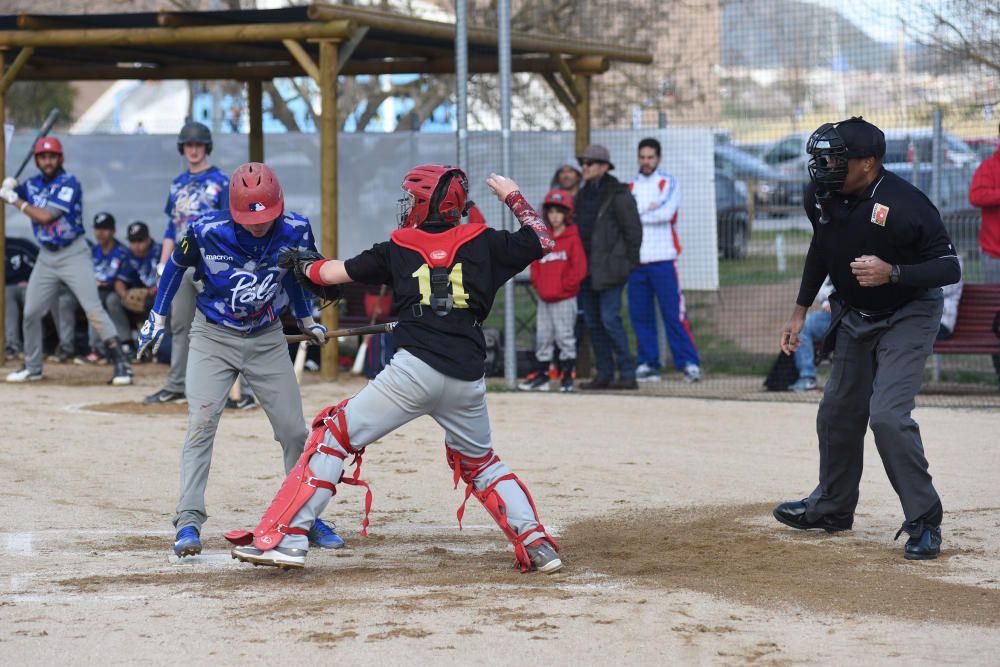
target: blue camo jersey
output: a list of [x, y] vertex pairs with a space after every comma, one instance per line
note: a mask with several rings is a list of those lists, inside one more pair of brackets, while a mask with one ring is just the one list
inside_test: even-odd
[[279, 319], [283, 311], [291, 304], [295, 317], [300, 319], [311, 315], [313, 305], [296, 281], [293, 273], [279, 267], [277, 263], [278, 254], [287, 249], [316, 250], [315, 242], [308, 219], [288, 211], [279, 218], [270, 232], [260, 239], [252, 239], [250, 233], [232, 221], [228, 210], [210, 213], [193, 222], [172, 255], [173, 262], [182, 267], [196, 267], [195, 279], [202, 281], [204, 287], [197, 297], [197, 307], [209, 321], [246, 333], [261, 330]]
[[215, 166], [193, 175], [190, 171], [186, 171], [172, 181], [165, 209], [168, 220], [167, 230], [164, 237], [175, 241], [185, 235], [190, 222], [212, 211], [227, 210], [228, 204], [229, 178]]
[[114, 280], [128, 252], [127, 248], [115, 239], [110, 250], [106, 254], [99, 243], [92, 244], [91, 248], [95, 277], [99, 284], [108, 285]]
[[85, 233], [82, 223], [82, 189], [77, 178], [60, 168], [50, 182], [46, 180], [44, 174], [40, 173], [19, 184], [15, 189], [19, 197], [35, 207], [57, 209], [63, 214], [51, 223], [44, 225], [32, 222], [33, 232], [39, 243], [50, 246], [66, 246]]
[[163, 248], [159, 243], [153, 242], [147, 255], [142, 258], [137, 257], [130, 249], [126, 249], [124, 259], [115, 278], [125, 283], [126, 288], [156, 287], [159, 277], [156, 269]]

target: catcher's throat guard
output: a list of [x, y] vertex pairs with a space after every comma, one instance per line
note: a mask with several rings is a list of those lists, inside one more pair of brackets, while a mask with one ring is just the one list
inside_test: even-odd
[[[367, 535], [368, 517], [372, 501], [372, 494], [366, 483], [358, 478], [362, 453], [351, 446], [344, 412], [345, 400], [320, 412], [313, 422], [311, 433], [302, 455], [284, 482], [256, 528], [252, 531], [231, 531], [224, 534], [225, 538], [233, 544], [241, 546], [252, 544], [262, 551], [270, 550], [279, 545], [286, 535], [306, 535], [309, 530], [290, 526], [295, 516], [320, 488], [336, 494], [336, 483], [316, 478], [308, 463], [316, 453], [331, 455], [344, 460], [348, 454], [353, 454], [356, 465], [354, 476], [350, 478], [341, 477], [341, 483], [366, 487], [365, 516], [362, 526], [362, 536]], [[323, 442], [328, 432], [333, 436], [342, 450], [327, 445]]]

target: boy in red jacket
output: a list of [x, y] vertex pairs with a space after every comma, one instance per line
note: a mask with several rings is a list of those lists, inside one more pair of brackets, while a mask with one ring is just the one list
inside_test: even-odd
[[531, 280], [539, 298], [536, 321], [536, 367], [518, 387], [523, 391], [549, 391], [548, 369], [553, 358], [555, 344], [559, 346], [560, 356], [561, 391], [568, 392], [574, 391], [576, 349], [575, 326], [577, 318], [577, 296], [580, 284], [587, 274], [587, 261], [578, 231], [572, 220], [574, 205], [572, 195], [564, 190], [554, 189], [547, 194], [542, 207], [543, 217], [555, 241], [555, 250], [531, 264]]

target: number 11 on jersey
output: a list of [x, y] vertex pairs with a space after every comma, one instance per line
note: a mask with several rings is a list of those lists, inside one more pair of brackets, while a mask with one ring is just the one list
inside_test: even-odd
[[[464, 291], [462, 269], [462, 263], [458, 262], [449, 273], [449, 282], [451, 286], [451, 292], [455, 308], [468, 308], [468, 300], [469, 294]], [[418, 285], [421, 296], [421, 304], [431, 306], [430, 298], [432, 294], [431, 281], [431, 268], [425, 263], [410, 275], [418, 279]]]

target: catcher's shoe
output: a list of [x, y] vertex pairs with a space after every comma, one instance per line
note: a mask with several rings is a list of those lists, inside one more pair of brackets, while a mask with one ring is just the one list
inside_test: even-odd
[[175, 554], [179, 557], [201, 554], [202, 548], [198, 530], [193, 526], [186, 526], [177, 533], [173, 547]]
[[345, 547], [345, 542], [335, 531], [335, 524], [328, 524], [317, 518], [307, 535], [310, 546], [329, 549], [339, 549]]
[[526, 546], [527, 553], [534, 569], [545, 574], [551, 574], [563, 569], [563, 564], [558, 554], [552, 545], [548, 541], [543, 538], [538, 539]]
[[305, 558], [307, 551], [300, 549], [277, 547], [267, 551], [263, 551], [251, 546], [236, 546], [231, 551], [232, 558], [255, 565], [278, 567], [282, 569], [299, 569], [304, 568]]

